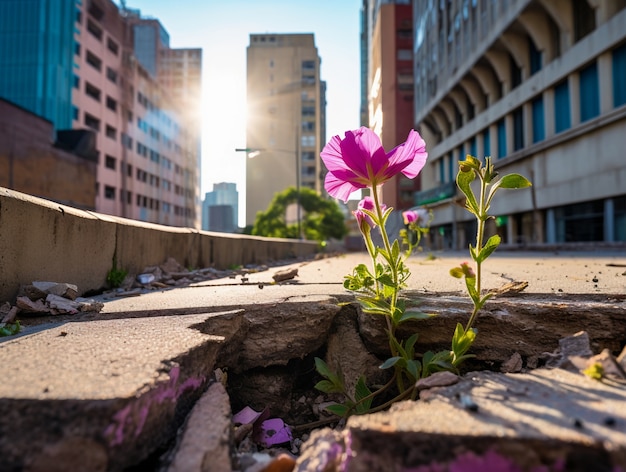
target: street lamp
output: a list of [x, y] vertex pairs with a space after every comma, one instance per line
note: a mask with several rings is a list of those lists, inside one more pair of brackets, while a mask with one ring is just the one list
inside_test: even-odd
[[297, 229], [298, 239], [304, 239], [302, 235], [301, 218], [300, 191], [300, 154], [298, 149], [294, 150], [278, 149], [250, 148], [235, 148], [235, 152], [245, 152], [250, 159], [254, 158], [266, 152], [278, 152], [290, 154], [295, 154], [296, 186], [296, 193], [297, 201], [296, 199]]

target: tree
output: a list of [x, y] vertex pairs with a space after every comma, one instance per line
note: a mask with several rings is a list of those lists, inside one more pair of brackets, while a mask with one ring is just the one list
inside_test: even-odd
[[297, 224], [286, 225], [285, 216], [287, 207], [291, 204], [299, 202], [303, 211], [301, 225], [305, 238], [311, 240], [324, 241], [330, 238], [339, 239], [343, 238], [347, 233], [344, 217], [337, 203], [333, 200], [322, 199], [314, 190], [307, 188], [301, 188], [299, 198], [297, 189], [290, 187], [285, 190], [276, 194], [266, 211], [257, 213], [255, 224], [251, 234], [260, 236], [299, 239]]

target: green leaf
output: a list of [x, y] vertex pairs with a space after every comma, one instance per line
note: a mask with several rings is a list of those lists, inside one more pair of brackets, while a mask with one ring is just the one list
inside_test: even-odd
[[11, 336], [16, 334], [20, 332], [21, 328], [19, 320], [17, 320], [13, 323], [7, 323], [3, 326], [0, 327], [0, 337], [7, 336]]
[[361, 402], [359, 401], [367, 397], [372, 393], [366, 384], [365, 380], [365, 376], [361, 375], [358, 380], [355, 386], [355, 390], [356, 410], [357, 414], [362, 414], [368, 412], [370, 408], [372, 403], [373, 397]]
[[434, 314], [420, 312], [422, 311], [407, 309], [399, 319], [397, 323], [401, 323], [410, 320], [421, 320], [428, 319], [436, 315]]
[[478, 293], [476, 289], [476, 279], [472, 277], [465, 277], [466, 286], [469, 294], [475, 304], [478, 304], [480, 299], [480, 295]]
[[328, 378], [334, 375], [334, 373], [332, 372], [327, 364], [321, 358], [315, 357], [314, 359], [317, 372], [322, 376], [326, 378]]
[[399, 356], [395, 356], [390, 358], [383, 362], [384, 363], [379, 366], [379, 368], [383, 370], [388, 369], [396, 365], [402, 358]]
[[500, 180], [499, 183], [500, 188], [512, 189], [516, 189], [529, 187], [532, 185], [531, 182], [521, 175], [514, 173], [503, 176]]
[[463, 172], [459, 171], [457, 175], [457, 185], [467, 198], [466, 204], [469, 211], [477, 216], [479, 213], [479, 206], [470, 185], [475, 178], [475, 172]]
[[337, 388], [337, 386], [330, 381], [328, 380], [320, 380], [314, 387], [315, 389], [325, 393], [341, 392], [341, 390]]
[[405, 345], [405, 349], [407, 353], [409, 359], [412, 359], [414, 354], [414, 350], [415, 342], [416, 344], [418, 338], [418, 334], [416, 333], [415, 333], [406, 340]]
[[450, 269], [450, 275], [456, 278], [463, 278], [464, 274], [462, 269], [460, 267], [457, 267]]
[[488, 258], [496, 249], [499, 245], [501, 241], [500, 236], [496, 234], [490, 237], [484, 246], [481, 250], [476, 259], [476, 262], [482, 262]]
[[342, 417], [346, 416], [349, 411], [349, 407], [345, 405], [341, 404], [332, 404], [325, 407], [325, 409], [331, 413], [336, 415], [340, 417]]
[[472, 258], [475, 262], [477, 260], [478, 254], [475, 248], [474, 248], [471, 243], [469, 246], [469, 251]]
[[420, 361], [416, 360], [411, 360], [407, 362], [406, 369], [409, 374], [414, 377], [416, 381], [419, 377], [419, 372], [421, 369], [421, 365]]

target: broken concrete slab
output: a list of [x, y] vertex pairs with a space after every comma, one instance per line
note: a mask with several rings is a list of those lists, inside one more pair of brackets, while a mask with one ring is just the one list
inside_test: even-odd
[[[164, 317], [107, 320], [58, 324], [36, 333], [0, 342], [0, 354], [4, 367], [4, 381], [0, 383], [0, 454], [7, 469], [47, 470], [44, 466], [54, 463], [71, 470], [75, 460], [93, 464], [93, 470], [120, 470], [140, 462], [173, 435], [192, 405], [200, 396], [210, 377], [220, 344], [226, 341], [225, 336], [207, 334], [191, 327], [205, 324], [208, 319], [219, 314], [201, 314]], [[69, 453], [79, 441], [80, 447], [79, 458]]]
[[[388, 412], [350, 417], [344, 433], [349, 450], [344, 465], [350, 472], [416, 470], [424, 471], [461, 470], [453, 467], [463, 466], [472, 471], [470, 464], [483, 464], [479, 469], [499, 470], [617, 470], [626, 468], [626, 390], [623, 385], [595, 381], [581, 374], [558, 369], [538, 369], [526, 374], [503, 374], [486, 371], [468, 373], [457, 385], [438, 389], [428, 396], [428, 401], [407, 401], [394, 405]], [[509, 468], [496, 468], [498, 463]]]
[[174, 457], [167, 469], [168, 472], [218, 472], [231, 470], [230, 446], [232, 434], [231, 411], [229, 398], [224, 387], [221, 383], [217, 382], [212, 384], [194, 406], [182, 431], [179, 441], [173, 453]]

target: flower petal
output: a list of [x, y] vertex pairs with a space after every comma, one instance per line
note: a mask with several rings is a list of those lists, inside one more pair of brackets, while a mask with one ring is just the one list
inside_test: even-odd
[[347, 169], [349, 168], [344, 161], [341, 148], [341, 140], [339, 136], [334, 136], [325, 146], [320, 154], [321, 157], [327, 169], [332, 172], [336, 170]]
[[390, 162], [390, 167], [389, 172], [394, 171], [394, 173], [401, 172], [408, 178], [415, 178], [424, 166], [428, 155], [425, 146], [425, 142], [416, 130], [411, 130], [407, 138], [406, 142], [398, 146], [388, 154]]
[[347, 202], [351, 194], [357, 190], [367, 187], [366, 185], [356, 184], [337, 177], [329, 171], [325, 178], [325, 188], [329, 195], [333, 197]]

